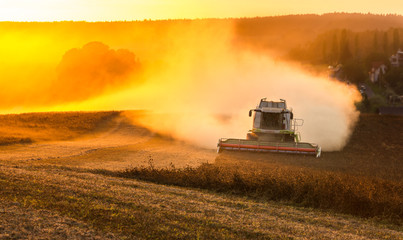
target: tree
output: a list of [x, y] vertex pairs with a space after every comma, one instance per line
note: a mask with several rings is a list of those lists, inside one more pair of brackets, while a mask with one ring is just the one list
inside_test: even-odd
[[394, 52], [398, 50], [400, 46], [400, 40], [399, 31], [398, 29], [394, 29], [393, 34], [393, 50], [392, 48], [393, 52]]
[[383, 39], [383, 50], [385, 54], [388, 54], [388, 37], [387, 32], [384, 32]]
[[367, 77], [367, 75], [365, 70], [363, 67], [362, 63], [358, 61], [353, 59], [350, 59], [343, 64], [343, 69], [345, 76], [349, 81], [358, 85], [358, 83], [365, 81], [365, 80]]
[[345, 29], [343, 29], [341, 33], [340, 42], [340, 55], [339, 60], [341, 63], [345, 63], [350, 59], [352, 55], [350, 50], [349, 43], [347, 37], [347, 30]]
[[401, 68], [392, 68], [391, 70], [386, 73], [385, 78], [386, 81], [389, 85], [396, 93], [396, 94], [401, 95], [403, 94], [403, 69]]
[[338, 34], [334, 33], [332, 41], [332, 46], [331, 53], [332, 59], [330, 59], [334, 62], [336, 62], [338, 57], [338, 52], [337, 39], [337, 35]]
[[323, 62], [327, 62], [327, 45], [325, 39], [322, 46], [322, 54]]
[[358, 58], [359, 58], [360, 51], [359, 50], [360, 47], [359, 42], [359, 36], [357, 33], [355, 36], [354, 43], [355, 57]]
[[379, 46], [378, 45], [378, 31], [375, 31], [374, 34], [373, 45], [374, 51], [378, 51], [377, 50]]

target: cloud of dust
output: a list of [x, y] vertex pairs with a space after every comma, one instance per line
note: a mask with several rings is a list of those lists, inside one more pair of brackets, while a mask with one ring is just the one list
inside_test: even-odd
[[0, 108], [6, 108], [20, 107], [31, 109], [36, 106], [51, 106], [55, 104], [62, 104], [72, 102], [77, 102], [92, 98], [106, 93], [111, 91], [115, 91], [125, 86], [135, 84], [140, 82], [141, 65], [139, 61], [133, 53], [126, 49], [121, 49], [115, 50], [100, 42], [89, 42], [81, 48], [74, 48], [67, 51], [62, 58], [56, 67], [52, 68], [48, 65], [42, 69], [33, 64], [32, 67], [1, 69], [0, 67], [0, 72], [3, 76], [0, 83], [3, 87], [0, 91], [2, 98], [0, 102]]
[[[0, 109], [19, 107], [24, 111], [111, 110], [144, 109], [152, 112], [134, 120], [151, 129], [205, 147], [214, 148], [219, 138], [225, 137], [244, 138], [252, 125], [252, 119], [248, 117], [248, 110], [254, 108], [263, 96], [271, 100], [286, 99], [289, 107], [293, 107], [295, 117], [304, 119], [306, 124], [300, 129], [303, 141], [318, 143], [323, 149], [328, 151], [341, 149], [345, 145], [358, 116], [353, 103], [360, 98], [357, 90], [345, 84], [322, 77], [314, 76], [301, 69], [279, 61], [257, 50], [249, 50], [238, 40], [231, 21], [185, 21], [169, 22], [157, 22], [146, 25], [141, 29], [139, 24], [132, 28], [121, 27], [117, 36], [111, 34], [119, 24], [99, 25], [106, 28], [94, 28], [90, 31], [81, 30], [80, 34], [74, 35], [74, 30], [81, 25], [72, 22], [65, 36], [73, 35], [76, 40], [72, 42], [63, 40], [45, 35], [31, 36], [29, 44], [24, 47], [19, 47], [24, 41], [13, 43], [17, 37], [8, 40], [4, 37], [0, 39], [4, 46], [0, 50], [1, 60], [9, 59], [0, 66], [0, 72], [4, 77], [0, 79], [2, 100], [0, 104]], [[12, 46], [21, 55], [16, 55], [12, 52], [7, 52], [8, 46]], [[141, 66], [133, 52], [140, 54]], [[98, 42], [88, 41], [93, 35]], [[51, 47], [53, 42], [58, 42], [60, 46]], [[52, 54], [56, 51], [65, 55], [60, 59], [61, 55]], [[75, 46], [80, 48], [71, 49], [70, 42]], [[110, 47], [100, 42], [109, 43]], [[126, 50], [112, 50], [122, 48]]]
[[294, 108], [294, 117], [305, 119], [305, 124], [300, 130], [303, 141], [317, 143], [326, 151], [339, 150], [344, 146], [358, 117], [358, 113], [355, 109], [354, 102], [360, 99], [358, 91], [353, 87], [343, 83], [312, 75], [288, 64], [282, 62], [278, 62], [269, 56], [244, 50], [236, 45], [233, 40], [232, 28], [227, 28], [197, 25], [171, 32], [171, 36], [175, 36], [167, 55], [161, 56], [163, 65], [149, 66], [147, 83], [138, 88], [132, 89], [122, 94], [120, 102], [129, 101], [137, 108], [149, 110], [153, 113], [134, 120], [155, 131], [170, 135], [176, 138], [191, 142], [203, 147], [214, 148], [218, 139], [224, 137], [245, 138], [247, 132], [252, 126], [252, 119], [248, 117], [248, 110], [253, 109], [263, 96], [271, 100], [286, 99], [289, 107]]
[[133, 53], [126, 49], [113, 50], [106, 45], [100, 42], [91, 42], [78, 49], [76, 48], [70, 50], [65, 53], [57, 68], [57, 78], [50, 87], [49, 93], [53, 93], [50, 99], [63, 102], [72, 101], [80, 101], [101, 94], [106, 90], [112, 89], [126, 84], [131, 80], [130, 76], [133, 72], [137, 73], [140, 68], [140, 64]]

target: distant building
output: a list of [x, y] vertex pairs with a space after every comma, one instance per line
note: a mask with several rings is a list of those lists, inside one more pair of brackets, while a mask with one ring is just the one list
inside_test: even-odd
[[384, 75], [386, 73], [387, 67], [383, 62], [373, 62], [372, 64], [372, 68], [370, 72], [369, 71], [370, 81], [374, 83], [379, 81], [380, 80], [380, 76]]
[[403, 66], [403, 51], [402, 51], [399, 49], [396, 54], [394, 54], [390, 57], [389, 61], [390, 59], [391, 66], [396, 67], [398, 67]]

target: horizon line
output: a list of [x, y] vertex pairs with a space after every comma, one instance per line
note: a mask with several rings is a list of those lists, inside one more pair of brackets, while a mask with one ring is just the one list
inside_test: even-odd
[[260, 16], [256, 16], [234, 17], [212, 17], [202, 18], [198, 17], [192, 18], [163, 18], [159, 19], [159, 18], [152, 19], [150, 18], [126, 20], [97, 20], [93, 21], [89, 20], [58, 20], [50, 21], [44, 20], [20, 21], [4, 20], [0, 20], [0, 23], [60, 23], [67, 22], [88, 23], [98, 23], [131, 22], [147, 22], [170, 21], [182, 21], [205, 20], [234, 20], [247, 19], [270, 18], [281, 17], [302, 16], [309, 15], [314, 16], [337, 15], [337, 14], [354, 15], [365, 15], [382, 16], [389, 17], [387, 16], [403, 17], [403, 14], [397, 13], [375, 13], [367, 12], [369, 13], [353, 12], [328, 12], [326, 13], [309, 13], [287, 14], [272, 15]]

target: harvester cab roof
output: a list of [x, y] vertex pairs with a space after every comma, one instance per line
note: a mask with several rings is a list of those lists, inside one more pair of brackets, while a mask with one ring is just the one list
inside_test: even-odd
[[287, 105], [285, 100], [281, 99], [280, 98], [280, 102], [268, 101], [267, 102], [266, 98], [262, 98], [258, 106], [258, 108], [274, 108], [287, 109]]
[[251, 109], [249, 112], [249, 116], [253, 115], [252, 114], [252, 111], [269, 112], [277, 113], [284, 112], [292, 112], [292, 110], [288, 110], [287, 107], [286, 101], [282, 99], [280, 99], [280, 102], [271, 101], [267, 101], [266, 98], [262, 98], [259, 104], [260, 105], [257, 105], [255, 109]]

